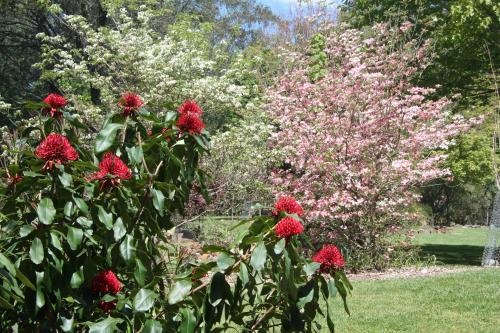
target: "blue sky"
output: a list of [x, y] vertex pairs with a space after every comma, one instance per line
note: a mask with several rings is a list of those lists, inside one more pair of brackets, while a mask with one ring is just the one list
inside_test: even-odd
[[[296, 5], [298, 2], [298, 0], [258, 0], [260, 3], [268, 5], [277, 15], [286, 15], [289, 11], [289, 9]], [[341, 1], [339, 0], [335, 0], [334, 3], [338, 3]]]

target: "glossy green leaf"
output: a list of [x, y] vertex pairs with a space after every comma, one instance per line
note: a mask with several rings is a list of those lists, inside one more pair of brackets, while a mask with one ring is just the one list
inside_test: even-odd
[[139, 286], [143, 286], [145, 283], [145, 278], [147, 271], [146, 267], [142, 264], [141, 260], [137, 259], [134, 261], [136, 262], [136, 266], [134, 272], [134, 276]]
[[90, 324], [88, 333], [110, 333], [117, 332], [117, 325], [123, 322], [123, 319], [117, 318], [109, 317], [105, 319], [96, 323]]
[[185, 280], [181, 280], [176, 282], [170, 291], [168, 296], [168, 300], [169, 304], [175, 304], [183, 300], [189, 293], [191, 289], [192, 284], [191, 281]]
[[70, 246], [71, 250], [76, 250], [81, 243], [83, 238], [83, 230], [76, 228], [72, 227], [68, 227], [67, 240], [67, 241]]
[[153, 305], [156, 298], [158, 297], [157, 294], [152, 291], [148, 289], [140, 289], [138, 293], [135, 296], [133, 300], [133, 306], [136, 311], [140, 312], [144, 312], [149, 310]]
[[217, 265], [221, 271], [224, 271], [235, 263], [235, 259], [224, 252], [220, 254], [217, 259]]
[[259, 242], [253, 252], [250, 260], [250, 264], [254, 269], [258, 271], [262, 270], [265, 264], [267, 255], [267, 250], [265, 246], [264, 242]]
[[246, 265], [242, 263], [239, 267], [239, 277], [242, 283], [242, 285], [244, 288], [249, 281], [249, 273]]
[[188, 308], [181, 308], [180, 311], [182, 318], [181, 324], [179, 328], [179, 332], [186, 333], [193, 333], [195, 332], [196, 324], [196, 318], [192, 310]]
[[77, 218], [77, 223], [86, 228], [90, 228], [92, 225], [93, 221], [85, 217], [81, 217], [81, 216]]
[[36, 264], [40, 264], [43, 261], [44, 257], [44, 250], [42, 242], [38, 237], [35, 237], [32, 242], [29, 253], [31, 261]]
[[163, 216], [164, 206], [165, 197], [163, 193], [161, 191], [154, 189], [152, 189], [153, 201], [153, 205], [158, 212], [159, 212], [160, 216]]
[[61, 251], [63, 251], [62, 246], [59, 239], [58, 235], [55, 232], [51, 231], [50, 233], [51, 243], [55, 248]]
[[286, 245], [286, 240], [287, 239], [283, 238], [275, 244], [274, 249], [275, 254], [279, 255], [280, 254], [282, 253]]
[[56, 211], [54, 207], [53, 202], [50, 198], [43, 198], [40, 202], [37, 207], [37, 211], [38, 219], [39, 219], [41, 223], [48, 225], [52, 223], [55, 217], [56, 213]]
[[150, 319], [148, 320], [147, 320], [144, 326], [143, 332], [146, 333], [164, 333], [163, 327], [161, 323], [160, 322], [155, 320]]
[[303, 269], [307, 276], [311, 276], [312, 275], [320, 268], [321, 264], [316, 262], [312, 262], [303, 266]]
[[58, 177], [61, 182], [61, 184], [65, 187], [69, 187], [73, 184], [73, 180], [71, 175], [67, 173], [63, 172], [63, 173], [58, 176]]
[[74, 201], [77, 207], [83, 214], [87, 215], [89, 211], [87, 203], [82, 199], [77, 197], [73, 197]]
[[96, 153], [101, 153], [109, 149], [113, 144], [115, 140], [116, 136], [118, 130], [123, 127], [123, 124], [109, 123], [104, 126], [104, 127], [98, 134], [96, 138], [95, 145], [95, 149]]
[[19, 236], [21, 237], [25, 237], [31, 233], [34, 229], [32, 225], [23, 225], [20, 229]]
[[101, 223], [103, 223], [106, 228], [106, 229], [110, 230], [113, 229], [113, 217], [112, 213], [107, 213], [102, 206], [98, 206], [98, 217]]
[[83, 284], [84, 280], [83, 266], [81, 266], [79, 270], [73, 273], [71, 278], [70, 283], [71, 287], [75, 289], [80, 287]]
[[143, 158], [143, 151], [141, 147], [139, 146], [135, 146], [133, 147], [127, 147], [126, 149], [129, 159], [132, 164], [139, 164], [142, 162]]
[[61, 315], [61, 319], [62, 323], [61, 328], [63, 331], [64, 332], [72, 332], [74, 327], [74, 318], [66, 318], [62, 316]]
[[14, 264], [5, 256], [1, 253], [0, 254], [0, 265], [1, 265], [13, 276], [15, 276], [16, 272], [16, 268]]
[[128, 263], [132, 262], [135, 259], [136, 251], [135, 243], [133, 237], [130, 235], [126, 235], [126, 236], [120, 245], [119, 250], [122, 258]]
[[119, 217], [118, 217], [115, 222], [113, 226], [114, 237], [115, 241], [119, 241], [126, 233], [126, 229], [121, 218]]

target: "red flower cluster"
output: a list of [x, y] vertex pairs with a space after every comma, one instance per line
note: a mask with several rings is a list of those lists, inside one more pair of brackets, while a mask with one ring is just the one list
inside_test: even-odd
[[[106, 188], [117, 185], [123, 180], [129, 179], [132, 175], [130, 170], [124, 162], [112, 152], [107, 152], [103, 157], [103, 158], [99, 165], [100, 170], [90, 177], [91, 180], [98, 180], [102, 182], [101, 188]], [[110, 175], [111, 177], [107, 176]]]
[[275, 234], [280, 238], [284, 238], [288, 240], [291, 236], [296, 235], [297, 235], [303, 232], [304, 228], [301, 222], [293, 218], [288, 216], [279, 221], [277, 225], [275, 227]]
[[130, 92], [126, 92], [128, 93], [124, 93], [118, 103], [118, 107], [123, 108], [122, 114], [126, 117], [131, 115], [135, 113], [144, 103], [139, 95], [134, 94]]
[[116, 275], [110, 270], [103, 270], [97, 275], [93, 278], [92, 283], [91, 289], [93, 293], [99, 293], [99, 292], [112, 294], [115, 295], [122, 290], [121, 282], [118, 279]]
[[201, 116], [203, 112], [201, 108], [196, 102], [189, 100], [187, 100], [179, 107], [178, 112], [181, 114], [193, 114], [199, 116]]
[[345, 264], [344, 259], [342, 255], [336, 246], [330, 245], [324, 245], [321, 250], [318, 251], [312, 258], [314, 262], [321, 263], [320, 270], [323, 273], [329, 273], [333, 269], [342, 269]]
[[203, 111], [196, 102], [192, 101], [185, 101], [179, 109], [180, 116], [176, 124], [182, 132], [187, 132], [191, 134], [200, 134], [205, 127], [205, 125], [199, 117], [202, 115]]
[[275, 203], [274, 207], [275, 209], [274, 214], [277, 215], [282, 212], [284, 212], [288, 214], [295, 214], [298, 216], [302, 216], [304, 212], [302, 207], [297, 203], [295, 199], [289, 196], [283, 196], [279, 198], [279, 200]]
[[[104, 270], [97, 275], [93, 278], [92, 283], [91, 289], [93, 293], [107, 293], [115, 295], [120, 292], [122, 288], [121, 283], [116, 276], [111, 270]], [[99, 301], [98, 306], [105, 312], [109, 312], [116, 308], [116, 301], [108, 301], [110, 302], [103, 301]]]
[[42, 109], [43, 114], [45, 115], [50, 114], [50, 116], [54, 118], [55, 117], [59, 118], [62, 116], [62, 112], [59, 111], [60, 108], [62, 108], [68, 104], [67, 100], [62, 96], [58, 94], [52, 93], [51, 93], [42, 101], [50, 106], [49, 107]]
[[69, 161], [73, 161], [79, 158], [78, 152], [71, 146], [69, 140], [65, 136], [58, 134], [52, 133], [47, 136], [39, 145], [35, 151], [35, 155], [39, 158], [45, 160], [46, 162], [43, 168], [45, 170], [49, 169], [52, 170], [54, 164], [64, 164]]

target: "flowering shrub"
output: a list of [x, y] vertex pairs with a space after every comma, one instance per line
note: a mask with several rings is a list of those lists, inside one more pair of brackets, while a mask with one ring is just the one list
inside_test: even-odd
[[[166, 231], [172, 228], [171, 216], [183, 211], [194, 182], [204, 187], [204, 172], [198, 168], [199, 157], [208, 151], [209, 137], [199, 116], [202, 110], [193, 102], [186, 103], [177, 111], [165, 112], [161, 118], [143, 109], [139, 95], [125, 94], [118, 102], [119, 110], [108, 115], [90, 150], [78, 139], [88, 128], [66, 111], [58, 118], [44, 112], [45, 103], [39, 104], [40, 122], [38, 127], [20, 128], [13, 134], [13, 142], [22, 141], [21, 150], [12, 149], [0, 191], [0, 228], [0, 272], [2, 279], [0, 305], [0, 325], [3, 329], [24, 332], [52, 331], [127, 332], [165, 332], [266, 331], [277, 325], [294, 332], [321, 331], [321, 318], [325, 316], [328, 329], [333, 330], [331, 300], [338, 292], [344, 303], [351, 287], [342, 270], [340, 253], [316, 255], [314, 261], [301, 245], [304, 238], [301, 206], [291, 198], [281, 199], [276, 205], [276, 214], [243, 221], [238, 225], [239, 235], [233, 247], [205, 246], [204, 251], [218, 254], [215, 260], [189, 258], [166, 238]], [[197, 117], [196, 130], [191, 131], [177, 125], [183, 116]], [[320, 309], [319, 297], [324, 299], [325, 308]]]
[[[72, 38], [66, 38], [61, 35], [53, 36], [41, 33], [38, 37], [43, 45], [42, 50], [41, 61], [34, 66], [42, 71], [42, 80], [53, 81], [72, 103], [71, 107], [74, 114], [86, 123], [100, 124], [107, 109], [116, 103], [116, 96], [125, 91], [132, 92], [124, 94], [119, 103], [119, 107], [125, 115], [142, 105], [141, 98], [137, 99], [133, 92], [144, 91], [142, 98], [147, 101], [146, 107], [156, 110], [168, 105], [172, 109], [180, 104], [186, 99], [195, 99], [202, 104], [206, 112], [205, 119], [209, 125], [219, 126], [220, 119], [225, 119], [227, 113], [232, 113], [241, 107], [241, 98], [247, 94], [246, 88], [233, 83], [234, 79], [221, 69], [220, 63], [227, 64], [225, 45], [218, 47], [209, 47], [211, 34], [201, 28], [194, 28], [182, 19], [169, 26], [166, 33], [158, 34], [153, 28], [155, 16], [153, 12], [140, 10], [132, 16], [125, 10], [108, 13], [109, 19], [113, 21], [113, 28], [103, 27], [96, 30], [81, 16], [66, 15], [58, 17], [80, 42], [74, 47]], [[97, 101], [89, 96], [90, 88], [99, 92]]]
[[435, 89], [416, 87], [413, 83], [421, 69], [429, 64], [427, 46], [408, 38], [407, 29], [388, 29], [384, 24], [367, 31], [336, 29], [329, 32], [324, 50], [327, 54], [326, 70], [311, 82], [309, 58], [304, 55], [294, 59], [296, 65], [283, 75], [275, 90], [271, 92], [270, 113], [276, 119], [279, 130], [274, 133], [270, 143], [275, 147], [284, 150], [286, 157], [282, 167], [273, 173], [273, 182], [283, 190], [301, 199], [308, 211], [306, 215], [314, 224], [315, 240], [329, 239], [345, 245], [347, 249], [366, 249], [372, 258], [379, 258], [385, 251], [379, 246], [388, 227], [413, 219], [417, 216], [410, 209], [419, 197], [417, 187], [437, 178], [450, 176], [450, 171], [441, 164], [446, 157], [444, 150], [452, 144], [455, 136], [467, 130], [477, 119], [467, 121], [460, 116], [451, 114], [448, 107], [452, 101], [446, 98], [434, 100], [430, 97]]

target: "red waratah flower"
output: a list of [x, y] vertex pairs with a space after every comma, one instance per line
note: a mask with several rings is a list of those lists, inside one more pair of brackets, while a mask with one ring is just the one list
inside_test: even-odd
[[59, 111], [60, 108], [62, 108], [68, 104], [67, 100], [62, 96], [58, 94], [52, 93], [51, 93], [42, 101], [50, 106], [42, 110], [43, 114], [50, 114], [50, 116], [54, 118], [55, 117], [59, 118], [62, 116], [62, 112]]
[[132, 175], [130, 170], [124, 162], [112, 152], [107, 152], [103, 157], [103, 158], [99, 165], [100, 170], [90, 177], [90, 179], [98, 180], [102, 182], [101, 188], [105, 188], [119, 184], [121, 180], [125, 180], [131, 178]]
[[332, 245], [324, 245], [321, 250], [318, 251], [312, 258], [314, 262], [321, 263], [320, 270], [323, 273], [329, 273], [333, 269], [342, 269], [345, 264], [344, 259], [342, 255], [337, 247]]
[[199, 116], [201, 116], [203, 112], [201, 108], [196, 102], [189, 100], [187, 100], [179, 107], [178, 112], [181, 114], [193, 114]]
[[93, 293], [106, 293], [115, 295], [120, 292], [122, 288], [121, 283], [116, 276], [111, 270], [103, 270], [97, 275], [93, 278], [92, 283], [91, 289]]
[[49, 169], [52, 170], [54, 164], [64, 164], [69, 161], [73, 161], [78, 159], [78, 153], [71, 145], [69, 141], [65, 136], [58, 134], [52, 133], [47, 136], [39, 145], [35, 151], [35, 155], [39, 158], [45, 160], [46, 162], [43, 168], [45, 170]]
[[302, 216], [304, 212], [303, 213], [303, 208], [297, 203], [295, 199], [289, 196], [283, 196], [279, 198], [279, 200], [275, 203], [274, 207], [275, 209], [274, 214], [277, 215], [282, 212], [284, 212], [290, 214], [295, 214], [298, 216]]
[[182, 133], [183, 132], [189, 132], [191, 135], [196, 134], [200, 134], [205, 127], [205, 125], [201, 119], [195, 114], [191, 113], [182, 113], [177, 121], [176, 125], [178, 126]]
[[99, 308], [100, 308], [105, 312], [107, 313], [111, 311], [116, 308], [116, 304], [117, 304], [116, 300], [112, 301], [108, 301], [110, 302], [103, 301], [99, 301], [98, 304]]
[[278, 222], [278, 223], [275, 227], [275, 234], [280, 238], [284, 238], [288, 240], [291, 236], [296, 235], [297, 235], [303, 232], [304, 228], [301, 222], [291, 217], [287, 216]]
[[137, 111], [144, 103], [139, 95], [134, 94], [129, 92], [125, 93], [124, 93], [118, 103], [118, 106], [123, 109], [122, 113], [124, 117], [129, 116]]

